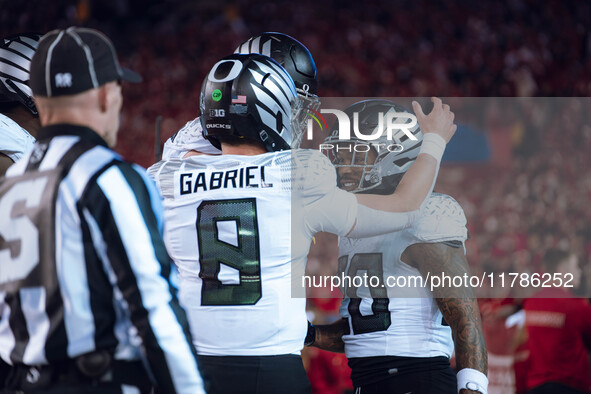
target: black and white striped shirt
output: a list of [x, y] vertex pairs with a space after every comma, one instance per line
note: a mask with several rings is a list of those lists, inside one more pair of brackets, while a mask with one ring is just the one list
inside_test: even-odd
[[39, 130], [39, 139], [32, 151], [9, 169], [5, 178], [0, 178], [0, 358], [10, 364], [40, 365], [56, 363], [99, 349], [109, 349], [118, 360], [146, 360], [157, 383], [166, 392], [198, 393], [203, 390], [184, 312], [172, 292], [169, 280], [170, 260], [162, 240], [163, 212], [158, 192], [141, 167], [124, 162], [121, 157], [107, 147], [103, 139], [89, 128], [70, 125], [51, 125]]

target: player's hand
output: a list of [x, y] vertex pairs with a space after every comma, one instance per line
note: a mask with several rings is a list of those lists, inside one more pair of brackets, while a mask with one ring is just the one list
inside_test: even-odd
[[413, 109], [417, 118], [418, 123], [423, 134], [430, 133], [434, 133], [440, 135], [447, 143], [451, 139], [458, 127], [454, 124], [454, 114], [450, 109], [449, 105], [443, 103], [441, 99], [432, 96], [432, 101], [434, 105], [432, 111], [427, 115], [425, 115], [419, 103], [415, 101], [412, 102]]

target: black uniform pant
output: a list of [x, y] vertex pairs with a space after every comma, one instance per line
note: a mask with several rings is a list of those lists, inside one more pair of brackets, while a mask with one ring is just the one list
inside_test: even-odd
[[409, 357], [383, 356], [385, 357], [349, 358], [349, 365], [352, 369], [352, 378], [355, 389], [355, 394], [404, 394], [408, 393], [419, 394], [457, 394], [457, 380], [456, 375], [450, 366], [449, 361], [446, 357], [421, 358]]
[[279, 355], [275, 356], [198, 356], [198, 361], [207, 394], [306, 394], [311, 392], [311, 387], [300, 356], [296, 355]]
[[363, 385], [355, 388], [355, 394], [404, 394], [408, 393], [419, 394], [457, 394], [457, 382], [455, 374], [451, 368], [448, 370], [421, 372], [386, 379], [372, 384]]
[[83, 374], [73, 361], [67, 361], [62, 363], [54, 365], [34, 366], [18, 365], [11, 367], [0, 385], [0, 394], [79, 394], [117, 394], [122, 393], [122, 385], [135, 387], [143, 394], [149, 394], [152, 390], [152, 385], [140, 361], [127, 362], [123, 361], [113, 363], [100, 377], [92, 378]]

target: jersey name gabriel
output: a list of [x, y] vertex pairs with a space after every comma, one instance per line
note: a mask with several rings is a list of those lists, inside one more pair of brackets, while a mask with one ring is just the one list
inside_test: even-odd
[[15, 162], [19, 160], [27, 153], [31, 151], [35, 142], [35, 138], [32, 136], [23, 128], [10, 118], [0, 113], [0, 152], [10, 158]]
[[271, 188], [274, 184], [266, 182], [265, 173], [265, 165], [261, 166], [250, 166], [221, 171], [202, 170], [181, 172], [178, 179], [179, 183], [178, 195], [183, 195], [211, 190], [234, 188]]
[[314, 150], [297, 150], [249, 156], [195, 156], [185, 159], [159, 162], [148, 170], [162, 191], [165, 209], [165, 240], [169, 251], [179, 270], [179, 298], [187, 312], [195, 345], [200, 355], [264, 355], [299, 354], [307, 331], [304, 293], [298, 299], [291, 290], [295, 273], [303, 273], [311, 240], [316, 231], [330, 231], [344, 236], [351, 228], [355, 220], [357, 207], [355, 197], [337, 188], [335, 170], [325, 156]]
[[[345, 295], [340, 310], [341, 316], [349, 321], [349, 334], [343, 336], [347, 357], [401, 356], [406, 357], [431, 357], [442, 356], [451, 357], [453, 346], [450, 327], [446, 324], [428, 288], [417, 285], [415, 279], [421, 275], [418, 270], [402, 262], [401, 255], [408, 246], [417, 243], [435, 243], [459, 240], [463, 244], [467, 237], [466, 219], [463, 210], [451, 196], [433, 193], [422, 208], [419, 218], [413, 226], [402, 231], [364, 239], [339, 238], [339, 270], [350, 277], [367, 275], [382, 278], [369, 287], [351, 287], [343, 289]], [[395, 287], [390, 283], [397, 283], [405, 287]]]

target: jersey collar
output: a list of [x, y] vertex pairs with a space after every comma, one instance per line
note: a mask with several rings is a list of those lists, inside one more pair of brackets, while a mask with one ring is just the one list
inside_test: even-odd
[[72, 135], [79, 136], [80, 138], [108, 148], [106, 141], [93, 130], [85, 126], [68, 124], [52, 124], [41, 128], [38, 132], [38, 140], [50, 139], [57, 136]]

